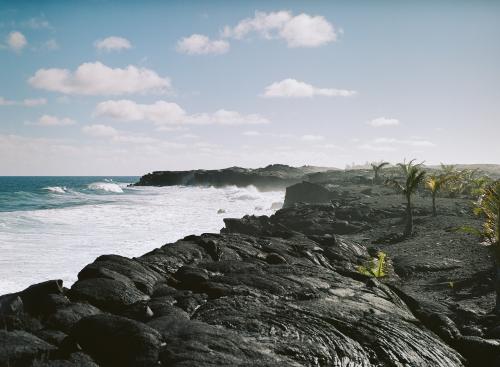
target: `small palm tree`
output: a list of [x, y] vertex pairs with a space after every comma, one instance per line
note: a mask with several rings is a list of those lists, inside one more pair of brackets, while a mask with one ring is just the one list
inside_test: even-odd
[[428, 177], [425, 183], [426, 187], [427, 188], [428, 188], [431, 193], [432, 197], [432, 212], [433, 216], [437, 216], [436, 203], [436, 197], [438, 193], [447, 182], [450, 178], [450, 176], [447, 176], [443, 174], [439, 175], [432, 175]]
[[500, 180], [497, 180], [483, 189], [483, 193], [477, 201], [474, 210], [476, 214], [484, 217], [483, 229], [482, 234], [490, 244], [496, 246], [496, 254], [500, 265]]
[[388, 163], [390, 162], [385, 162], [385, 161], [378, 164], [374, 163], [371, 164], [372, 170], [373, 168], [374, 174], [373, 183], [375, 183], [377, 184], [381, 182], [380, 177], [380, 172], [382, 168], [390, 164]]
[[406, 225], [404, 233], [404, 236], [410, 236], [413, 232], [413, 223], [412, 204], [411, 200], [412, 196], [424, 179], [426, 172], [419, 167], [424, 163], [414, 164], [414, 159], [406, 163], [406, 161], [398, 164], [404, 173], [405, 181], [402, 183], [394, 179], [389, 180], [388, 184], [392, 186], [406, 198], [406, 206], [407, 204], [406, 213]]
[[484, 222], [480, 233], [490, 244], [493, 251], [497, 269], [496, 274], [496, 303], [495, 312], [500, 315], [500, 180], [497, 180], [484, 188], [482, 194], [477, 201], [474, 210], [474, 212], [484, 218]]

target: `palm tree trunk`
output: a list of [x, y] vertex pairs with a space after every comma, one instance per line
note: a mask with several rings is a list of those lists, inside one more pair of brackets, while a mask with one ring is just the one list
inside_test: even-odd
[[407, 216], [406, 227], [404, 232], [404, 236], [410, 236], [413, 232], [413, 220], [411, 202], [411, 197], [409, 194], [407, 197]]
[[437, 216], [436, 203], [436, 194], [434, 191], [432, 194], [432, 210], [433, 216]]

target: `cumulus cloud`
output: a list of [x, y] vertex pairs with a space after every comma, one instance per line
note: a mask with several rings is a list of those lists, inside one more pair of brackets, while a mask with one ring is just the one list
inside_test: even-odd
[[398, 119], [382, 117], [381, 117], [365, 122], [369, 125], [373, 127], [381, 127], [392, 126], [396, 126], [400, 125], [400, 121]]
[[27, 44], [28, 43], [25, 36], [20, 32], [18, 31], [14, 31], [8, 34], [6, 41], [9, 48], [17, 52], [21, 51]]
[[36, 125], [48, 127], [57, 126], [65, 126], [72, 125], [76, 124], [76, 121], [72, 119], [65, 117], [67, 118], [61, 118], [56, 116], [50, 115], [45, 114], [44, 116], [43, 114], [35, 124]]
[[258, 114], [249, 114], [245, 115], [238, 112], [221, 109], [213, 113], [203, 113], [189, 114], [181, 107], [175, 103], [163, 101], [157, 101], [152, 104], [140, 104], [130, 100], [110, 100], [99, 103], [96, 108], [93, 116], [106, 117], [124, 121], [151, 121], [157, 125], [162, 126], [167, 125], [200, 124], [240, 125], [247, 124], [262, 124], [267, 123], [270, 121]]
[[319, 135], [314, 135], [309, 134], [301, 136], [301, 140], [306, 141], [312, 142], [317, 141], [321, 141], [325, 139], [323, 136]]
[[207, 36], [199, 34], [194, 34], [178, 41], [177, 46], [177, 52], [183, 53], [191, 55], [212, 54], [221, 54], [225, 53], [229, 50], [230, 46], [228, 42], [224, 40], [210, 40]]
[[73, 73], [67, 69], [60, 69], [56, 68], [46, 69], [39, 69], [29, 80], [29, 84], [34, 87], [40, 89], [67, 94], [96, 95], [117, 95], [138, 93], [159, 92], [166, 92], [172, 87], [169, 78], [162, 78], [155, 72], [146, 68], [141, 68], [131, 65], [124, 68], [111, 68], [99, 62], [81, 64]]
[[133, 48], [129, 40], [125, 38], [115, 36], [111, 36], [106, 38], [98, 40], [94, 42], [94, 46], [99, 50], [110, 51], [119, 51], [128, 49]]
[[9, 106], [16, 105], [28, 107], [33, 107], [37, 106], [44, 105], [48, 102], [45, 98], [27, 99], [20, 101], [9, 100], [2, 97], [0, 97], [0, 106]]
[[303, 13], [295, 16], [289, 11], [282, 11], [266, 13], [257, 11], [253, 18], [247, 18], [242, 20], [234, 27], [225, 26], [222, 33], [224, 37], [239, 39], [243, 39], [252, 33], [256, 33], [266, 39], [284, 39], [287, 43], [288, 47], [318, 47], [337, 40], [338, 34], [331, 23], [330, 23], [322, 16], [313, 16]]
[[281, 81], [273, 83], [265, 88], [263, 95], [263, 97], [272, 98], [278, 97], [301, 98], [311, 98], [315, 96], [339, 97], [348, 97], [356, 95], [356, 91], [339, 89], [325, 88], [319, 88], [304, 82], [298, 81], [295, 79], [288, 78]]
[[88, 135], [93, 137], [104, 138], [114, 137], [118, 135], [120, 133], [116, 129], [110, 126], [105, 125], [101, 124], [92, 124], [94, 125], [89, 125], [85, 126], [82, 128], [82, 132]]

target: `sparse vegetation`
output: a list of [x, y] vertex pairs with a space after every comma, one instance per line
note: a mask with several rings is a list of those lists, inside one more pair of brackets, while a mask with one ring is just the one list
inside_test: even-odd
[[496, 293], [497, 291], [495, 312], [500, 314], [500, 180], [496, 180], [485, 187], [481, 190], [481, 193], [475, 203], [474, 209], [474, 213], [483, 219], [483, 223], [481, 229], [469, 226], [463, 226], [458, 230], [480, 236], [484, 241], [489, 243], [493, 252], [497, 268]]
[[376, 184], [380, 184], [381, 182], [380, 172], [385, 166], [389, 165], [389, 162], [387, 162], [383, 161], [383, 162], [376, 164], [378, 163], [372, 163], [371, 166], [374, 172], [373, 183]]
[[358, 272], [365, 275], [374, 277], [379, 278], [387, 276], [386, 254], [380, 250], [375, 258], [370, 259], [364, 266], [358, 266]]
[[404, 236], [410, 236], [413, 232], [413, 220], [412, 203], [411, 199], [417, 190], [418, 186], [422, 183], [425, 177], [425, 171], [419, 167], [424, 163], [415, 164], [415, 159], [408, 162], [399, 163], [398, 166], [402, 169], [404, 176], [404, 182], [400, 182], [396, 179], [391, 179], [387, 181], [387, 184], [395, 188], [395, 190], [403, 195], [406, 200], [406, 224], [404, 232]]

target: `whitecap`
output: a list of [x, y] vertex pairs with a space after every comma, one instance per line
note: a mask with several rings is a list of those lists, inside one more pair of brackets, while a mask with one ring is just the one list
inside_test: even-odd
[[63, 186], [64, 187], [56, 186], [49, 186], [42, 189], [53, 193], [61, 194], [65, 194], [67, 192], [67, 188]]
[[97, 183], [92, 183], [88, 185], [89, 190], [100, 191], [115, 193], [123, 193], [123, 191], [119, 184], [107, 182], [95, 182]]

